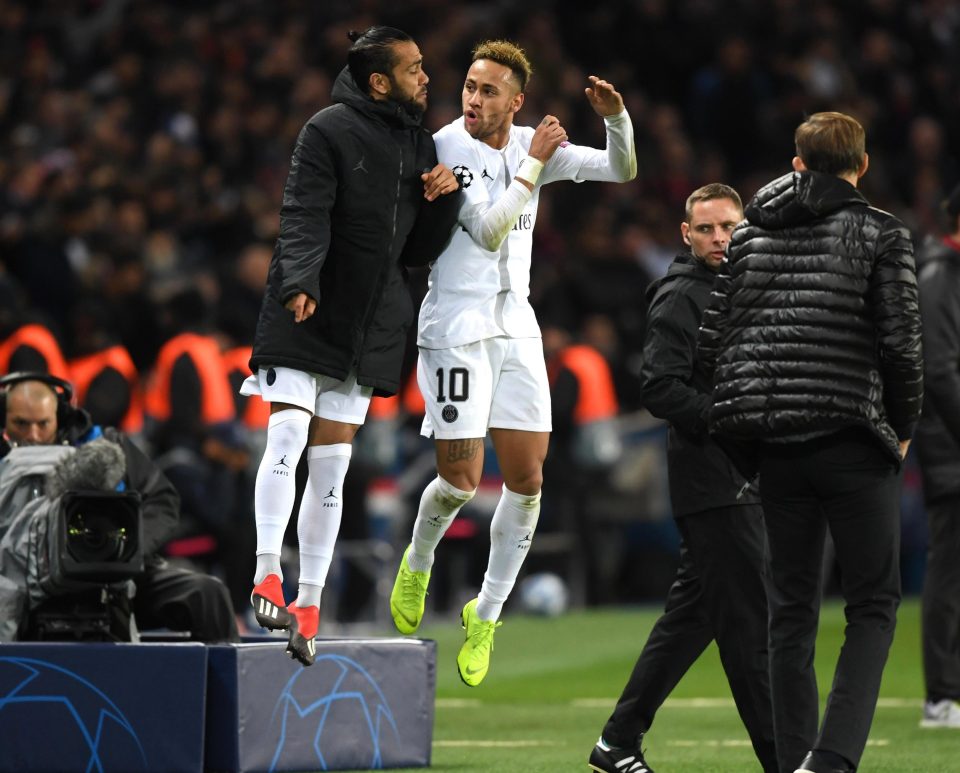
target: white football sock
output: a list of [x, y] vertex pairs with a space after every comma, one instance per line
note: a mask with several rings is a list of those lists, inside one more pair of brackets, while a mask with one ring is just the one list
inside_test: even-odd
[[313, 606], [320, 607], [322, 593], [323, 587], [302, 582], [300, 582], [298, 590], [298, 595], [294, 605], [301, 608]]
[[425, 489], [421, 497], [417, 515], [413, 530], [412, 548], [408, 555], [408, 566], [412, 571], [427, 572], [433, 566], [435, 549], [462, 506], [472, 499], [477, 490], [463, 491], [453, 486], [438, 475]]
[[298, 531], [300, 566], [299, 591], [297, 606], [319, 606], [319, 597], [328, 573], [341, 521], [342, 509], [343, 484], [351, 458], [352, 446], [347, 443], [329, 445], [311, 446], [306, 453], [309, 475], [298, 515]]
[[282, 580], [283, 579], [282, 570], [279, 554], [265, 553], [258, 553], [256, 557], [255, 584], [262, 582], [269, 574], [275, 574]]
[[257, 566], [254, 582], [259, 584], [269, 573], [280, 574], [280, 556], [284, 536], [295, 499], [295, 470], [307, 441], [311, 414], [299, 409], [286, 409], [272, 414], [269, 419], [266, 444], [256, 478], [254, 500], [257, 537]]
[[491, 523], [491, 544], [488, 565], [482, 584], [477, 607], [477, 615], [481, 620], [494, 621], [499, 618], [504, 604], [514, 586], [521, 567], [530, 547], [539, 516], [541, 494], [523, 495], [510, 491], [504, 484], [501, 498], [495, 510]]

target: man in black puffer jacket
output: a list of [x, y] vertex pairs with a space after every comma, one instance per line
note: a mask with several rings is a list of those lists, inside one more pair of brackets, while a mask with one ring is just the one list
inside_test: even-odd
[[589, 761], [593, 769], [603, 771], [625, 770], [624, 759], [631, 756], [645, 765], [640, 743], [661, 705], [707, 646], [715, 639], [734, 699], [765, 773], [779, 773], [771, 715], [767, 638], [768, 610], [764, 577], [764, 543], [763, 514], [757, 497], [726, 455], [707, 433], [711, 383], [697, 361], [697, 332], [732, 232], [743, 216], [741, 198], [732, 187], [715, 183], [697, 189], [688, 197], [681, 232], [689, 250], [675, 257], [666, 275], [650, 287], [641, 376], [643, 405], [654, 415], [668, 421], [667, 458], [671, 505], [681, 539], [680, 564], [666, 600], [664, 612], [656, 622]]
[[[320, 599], [340, 525], [343, 486], [355, 433], [364, 420], [372, 394], [391, 395], [398, 390], [406, 333], [414, 314], [406, 283], [406, 264], [427, 263], [438, 256], [453, 230], [459, 207], [459, 184], [449, 169], [438, 164], [433, 138], [420, 122], [427, 100], [427, 79], [418, 45], [404, 32], [388, 27], [373, 27], [360, 34], [352, 33], [347, 65], [333, 87], [333, 104], [314, 115], [299, 133], [283, 195], [281, 223], [256, 332], [250, 366], [254, 374], [240, 387], [243, 394], [259, 394], [272, 405], [266, 445], [256, 482], [257, 565], [251, 599], [261, 626], [290, 630], [288, 653], [306, 665], [314, 663]], [[300, 566], [298, 597], [288, 606], [284, 600], [280, 559], [282, 541], [295, 497], [294, 469], [308, 443], [308, 480], [298, 515]]]
[[918, 254], [918, 277], [923, 325], [923, 340], [925, 355], [925, 391], [923, 413], [917, 428], [916, 444], [923, 480], [924, 497], [929, 523], [929, 548], [923, 596], [922, 642], [926, 699], [921, 726], [960, 728], [960, 559], [960, 384], [960, 188], [959, 184], [945, 203], [944, 209], [951, 221], [952, 233], [941, 238], [928, 237]]
[[[734, 231], [728, 252], [729, 270], [719, 280], [701, 329], [701, 356], [715, 365], [711, 431], [741, 443], [755, 460], [770, 549], [770, 668], [775, 730], [781, 773], [797, 770], [835, 773], [855, 770], [865, 747], [900, 601], [899, 550], [900, 467], [921, 410], [923, 369], [915, 269], [909, 232], [894, 216], [871, 207], [855, 187], [868, 165], [862, 125], [841, 113], [817, 113], [797, 128], [794, 172], [764, 186], [745, 209], [746, 221]], [[817, 630], [824, 534], [829, 527], [841, 569], [847, 628], [823, 722], [818, 734], [818, 695], [812, 662]]]

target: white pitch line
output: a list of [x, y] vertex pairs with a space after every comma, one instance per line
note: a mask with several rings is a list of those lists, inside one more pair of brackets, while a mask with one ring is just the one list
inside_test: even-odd
[[[667, 746], [690, 747], [749, 747], [752, 745], [749, 739], [728, 739], [716, 740], [712, 739], [708, 740], [701, 739], [695, 740], [674, 739], [665, 741]], [[866, 742], [868, 746], [888, 746], [891, 742], [887, 739], [870, 739]]]
[[[681, 708], [726, 708], [736, 706], [731, 698], [668, 698], [664, 705]], [[585, 698], [572, 700], [570, 705], [580, 708], [606, 708], [614, 706], [617, 702], [617, 698]]]
[[[502, 740], [464, 740], [434, 740], [432, 746], [454, 748], [524, 748], [541, 747], [555, 744], [554, 742], [527, 740], [506, 741]], [[666, 740], [666, 746], [690, 748], [700, 747], [719, 748], [750, 747], [752, 743], [747, 739], [700, 739], [696, 740], [680, 739]], [[884, 747], [890, 745], [890, 739], [868, 739], [867, 746]]]
[[478, 699], [441, 698], [435, 700], [436, 708], [452, 709], [453, 708], [475, 708], [482, 705], [482, 701]]
[[[669, 707], [680, 708], [735, 708], [733, 698], [668, 698], [664, 705]], [[578, 708], [611, 708], [617, 703], [617, 698], [585, 698], [571, 700], [571, 706]], [[920, 708], [922, 704], [922, 699], [880, 698], [877, 703], [877, 708]]]
[[922, 708], [923, 700], [919, 698], [912, 699], [880, 698], [877, 703], [878, 708]]
[[432, 742], [434, 746], [452, 747], [461, 748], [515, 748], [538, 747], [550, 745], [555, 745], [554, 742], [540, 741], [528, 741], [524, 740], [512, 741], [488, 740], [440, 740]]

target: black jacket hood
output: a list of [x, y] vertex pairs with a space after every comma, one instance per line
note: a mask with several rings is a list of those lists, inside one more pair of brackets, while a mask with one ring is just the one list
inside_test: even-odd
[[663, 285], [680, 277], [684, 277], [712, 284], [718, 274], [710, 269], [704, 262], [697, 259], [689, 252], [682, 252], [677, 254], [668, 268], [666, 274], [656, 280], [649, 285], [645, 294], [648, 303], [652, 302], [657, 293]]
[[857, 205], [868, 206], [868, 202], [852, 184], [836, 176], [813, 171], [791, 172], [775, 180], [760, 189], [745, 208], [745, 217], [749, 222], [767, 229], [775, 230], [792, 227], [806, 223], [841, 209]]
[[344, 67], [339, 74], [332, 89], [331, 96], [334, 103], [341, 103], [359, 111], [373, 118], [378, 119], [392, 126], [403, 127], [420, 127], [422, 120], [422, 113], [406, 107], [391, 99], [383, 100], [375, 100], [358, 88], [351, 74], [348, 67]]

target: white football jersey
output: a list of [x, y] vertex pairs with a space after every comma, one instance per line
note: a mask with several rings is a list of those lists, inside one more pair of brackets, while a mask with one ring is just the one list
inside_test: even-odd
[[637, 174], [632, 124], [626, 111], [606, 120], [607, 148], [602, 150], [566, 143], [557, 149], [545, 166], [532, 193], [503, 242], [493, 251], [487, 250], [472, 237], [464, 224], [475, 223], [512, 183], [522, 159], [526, 157], [535, 128], [512, 126], [506, 146], [499, 150], [469, 136], [460, 117], [434, 134], [439, 162], [453, 170], [461, 182], [464, 195], [457, 226], [447, 248], [431, 266], [427, 292], [419, 312], [418, 346], [433, 349], [461, 346], [496, 336], [516, 338], [540, 337], [540, 330], [529, 300], [529, 289], [533, 231], [536, 221], [540, 187], [558, 180], [623, 182]]

